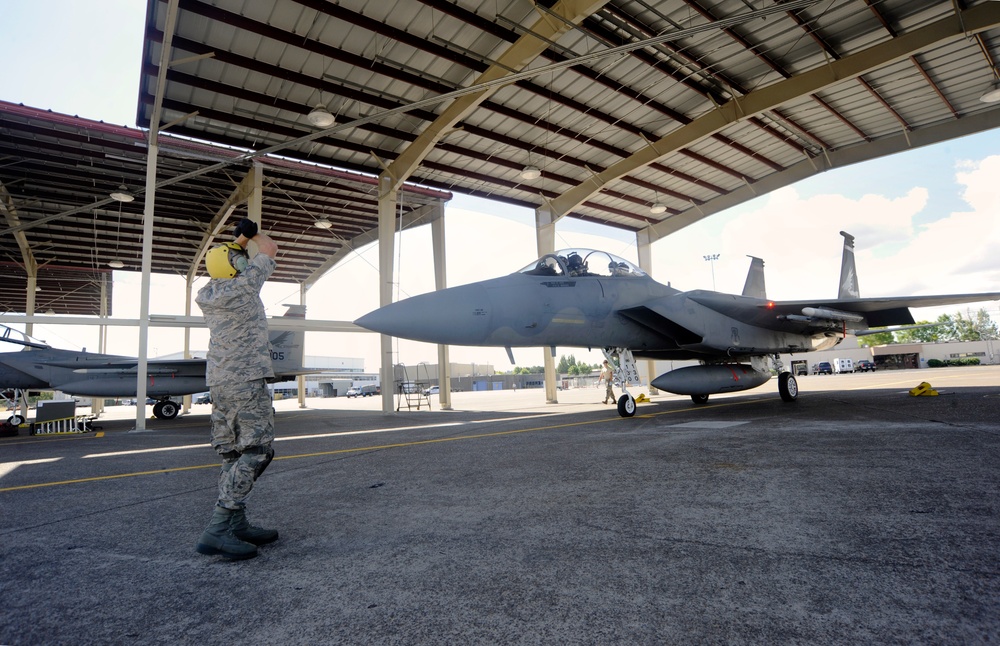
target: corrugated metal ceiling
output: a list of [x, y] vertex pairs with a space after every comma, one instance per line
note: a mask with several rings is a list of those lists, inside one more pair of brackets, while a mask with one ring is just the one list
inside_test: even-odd
[[[148, 129], [156, 101], [162, 100], [161, 126], [170, 123], [159, 171], [163, 180], [238, 156], [217, 146], [253, 151], [276, 147], [287, 161], [265, 168], [267, 225], [286, 239], [278, 280], [305, 281], [353, 240], [370, 240], [377, 221], [373, 177], [395, 161], [422, 135], [441, 127], [440, 139], [421, 153], [409, 181], [432, 189], [477, 195], [539, 210], [540, 217], [581, 219], [644, 234], [651, 241], [730, 206], [828, 169], [999, 126], [1000, 105], [981, 103], [978, 97], [996, 77], [1000, 42], [1000, 1], [798, 0], [781, 4], [751, 0], [573, 0], [534, 2], [527, 0], [402, 0], [391, 2], [304, 0], [177, 0], [176, 24], [166, 32], [170, 1], [149, 0], [137, 112], [138, 126]], [[67, 265], [90, 273], [82, 280], [94, 287], [104, 272], [99, 259], [118, 252], [135, 264], [140, 242], [140, 203], [114, 204], [85, 209], [120, 183], [142, 187], [146, 133], [84, 122], [0, 104], [0, 174], [6, 213], [15, 212], [41, 266]], [[186, 273], [218, 208], [246, 173], [246, 159], [158, 191], [154, 271]], [[441, 98], [468, 92], [493, 65], [546, 29], [557, 29], [527, 59], [511, 64], [519, 70], [546, 69], [491, 90], [454, 124], [437, 121], [456, 100]], [[338, 124], [321, 133], [305, 117], [318, 104], [337, 114]], [[449, 195], [414, 189], [402, 204], [414, 211]], [[2, 234], [7, 264], [23, 264], [11, 226]], [[157, 87], [162, 43], [171, 42], [164, 86]], [[325, 234], [310, 225], [325, 215], [342, 227]], [[9, 312], [25, 301], [15, 290], [2, 295]], [[520, 177], [526, 165], [541, 169], [537, 180]], [[183, 143], [182, 137], [211, 142], [215, 148]], [[65, 308], [68, 314], [93, 309], [83, 304]], [[585, 17], [569, 25], [573, 7]]]
[[[900, 144], [879, 146], [883, 140], [926, 130], [906, 145], [933, 140], [936, 127], [980, 116], [947, 133], [972, 132], [995, 125], [981, 115], [1000, 116], [977, 98], [994, 77], [1000, 9], [995, 2], [828, 0], [723, 27], [716, 23], [776, 5], [736, 0], [709, 3], [684, 0], [611, 0], [553, 41], [528, 69], [675, 32], [689, 35], [517, 81], [492, 93], [429, 151], [410, 179], [421, 184], [537, 208], [589, 183], [596, 188], [555, 213], [636, 231], [652, 226], [653, 238], [714, 211], [714, 200], [730, 204], [740, 190], [750, 197], [759, 181], [807, 160], [823, 169], [835, 152], [858, 147], [869, 149], [852, 160], [894, 152]], [[171, 60], [205, 56], [166, 71], [164, 122], [193, 114], [174, 131], [252, 148], [279, 144], [314, 132], [304, 116], [320, 103], [346, 123], [467, 87], [538, 20], [557, 21], [561, 5], [582, 3], [413, 0], [394, 2], [299, 0], [254, 3], [237, 0], [180, 0]], [[594, 176], [726, 105], [845, 58], [863, 59], [869, 49], [941, 21], [966, 25], [967, 35], [957, 34], [874, 64], [864, 74], [797, 95], [689, 142], [618, 177]], [[368, 173], [381, 171], [375, 156], [390, 163], [442, 112], [445, 101], [349, 128], [282, 150], [285, 155]], [[148, 127], [167, 3], [150, 1], [138, 122]], [[519, 174], [527, 164], [541, 168], [541, 177], [527, 182]], [[956, 15], [956, 8], [978, 10], [979, 22]], [[649, 212], [655, 201], [668, 207], [662, 214]]]

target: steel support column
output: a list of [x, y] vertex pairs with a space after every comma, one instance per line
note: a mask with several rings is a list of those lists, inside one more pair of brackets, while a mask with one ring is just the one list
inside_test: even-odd
[[145, 404], [147, 393], [148, 349], [150, 282], [152, 255], [153, 229], [155, 207], [156, 177], [158, 157], [158, 144], [152, 141], [148, 144], [145, 198], [143, 221], [142, 267], [139, 325], [139, 340], [137, 374], [135, 432], [145, 431]]
[[[379, 175], [378, 211], [379, 217], [378, 227], [379, 233], [379, 291], [381, 308], [392, 303], [392, 293], [394, 275], [395, 219], [397, 196], [392, 177], [386, 171]], [[385, 414], [393, 412], [394, 376], [392, 354], [392, 337], [380, 333], [381, 359], [380, 373], [381, 383], [382, 409]]]
[[[435, 286], [437, 290], [447, 289], [445, 250], [446, 251], [444, 210], [443, 203], [438, 202], [431, 223], [433, 256], [434, 262]], [[451, 410], [451, 372], [449, 350], [449, 345], [438, 345], [438, 365], [439, 395], [440, 409], [445, 410]]]
[[[641, 230], [636, 232], [636, 239], [638, 260], [640, 268], [648, 274], [652, 276], [651, 240], [647, 230]], [[655, 361], [651, 359], [645, 361], [646, 367], [646, 376], [648, 387], [648, 391], [650, 395], [658, 394], [658, 390], [652, 385], [652, 381], [655, 377]]]
[[[545, 207], [541, 207], [536, 210], [536, 238], [538, 257], [555, 252], [555, 223], [552, 218], [551, 211]], [[554, 404], [558, 403], [557, 390], [557, 376], [555, 370], [554, 353], [555, 347], [543, 348], [543, 361], [546, 403]]]

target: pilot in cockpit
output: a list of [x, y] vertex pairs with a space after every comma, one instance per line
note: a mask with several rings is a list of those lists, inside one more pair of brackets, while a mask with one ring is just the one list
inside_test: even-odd
[[567, 267], [570, 276], [582, 276], [587, 274], [587, 265], [579, 254], [574, 252], [567, 257]]
[[553, 276], [558, 274], [557, 267], [552, 264], [549, 258], [543, 258], [538, 261], [534, 270], [530, 272], [532, 275]]
[[626, 276], [631, 273], [629, 267], [626, 263], [622, 262], [612, 261], [609, 265], [609, 270], [612, 276]]

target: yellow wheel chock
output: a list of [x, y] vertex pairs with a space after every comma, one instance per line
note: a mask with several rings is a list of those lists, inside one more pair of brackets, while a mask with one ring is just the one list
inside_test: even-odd
[[649, 402], [650, 400], [646, 395], [645, 393], [640, 393], [636, 398], [635, 396], [635, 401], [636, 403], [640, 403]]
[[938, 391], [934, 390], [928, 382], [923, 382], [908, 391], [911, 396], [935, 396], [939, 395]]

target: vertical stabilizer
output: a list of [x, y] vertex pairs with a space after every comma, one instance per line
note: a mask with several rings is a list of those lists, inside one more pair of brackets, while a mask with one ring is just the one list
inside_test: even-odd
[[[276, 376], [301, 374], [304, 361], [304, 340], [305, 334], [304, 330], [287, 331], [270, 331], [269, 336], [273, 369]], [[305, 306], [286, 304], [287, 310], [283, 317], [305, 319]]]
[[766, 299], [766, 293], [764, 271], [764, 263], [762, 259], [748, 255], [752, 260], [743, 290], [742, 295], [755, 298]]
[[854, 249], [854, 236], [842, 231], [840, 233], [844, 238], [844, 243], [838, 297], [840, 299], [859, 298], [860, 294], [855, 264]]

